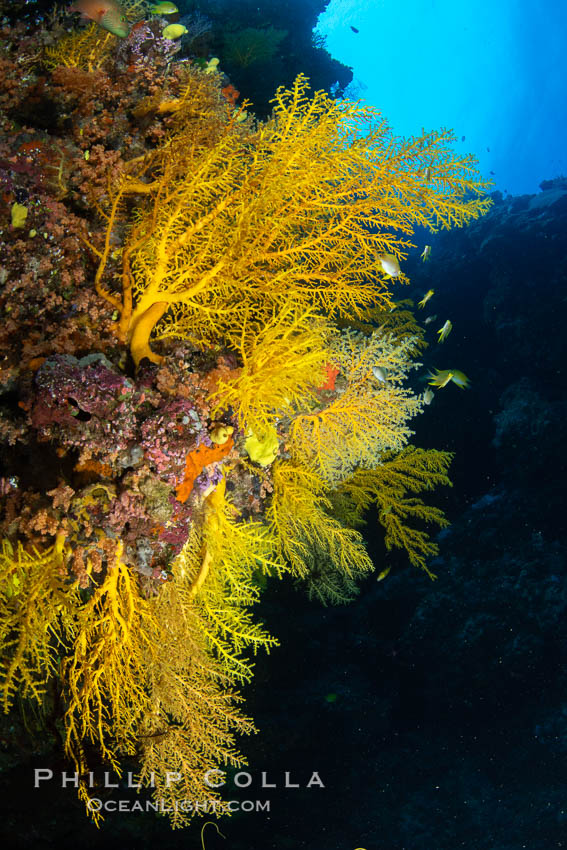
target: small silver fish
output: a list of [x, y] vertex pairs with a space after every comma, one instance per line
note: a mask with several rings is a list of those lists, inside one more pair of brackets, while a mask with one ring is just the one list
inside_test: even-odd
[[378, 366], [372, 366], [372, 372], [374, 376], [379, 382], [383, 383], [387, 383], [388, 375], [387, 371], [385, 368]]

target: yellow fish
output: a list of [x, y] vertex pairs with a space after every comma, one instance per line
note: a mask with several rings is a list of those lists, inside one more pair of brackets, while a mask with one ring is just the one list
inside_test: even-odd
[[438, 342], [441, 343], [447, 338], [452, 329], [452, 324], [450, 320], [446, 320], [443, 326], [438, 331], [439, 337]]
[[170, 24], [162, 30], [163, 37], [170, 40], [174, 40], [179, 38], [183, 35], [189, 31], [184, 25], [180, 24]]
[[469, 387], [470, 382], [467, 376], [459, 370], [436, 370], [433, 372], [428, 373], [427, 377], [430, 378], [429, 385], [443, 388], [452, 382], [462, 389]]
[[430, 389], [426, 389], [423, 394], [423, 401], [426, 405], [430, 405], [434, 397], [434, 392]]
[[178, 13], [178, 9], [173, 3], [168, 0], [158, 0], [160, 1], [155, 3], [150, 7], [149, 11], [153, 13], [153, 14], [170, 15]]
[[391, 567], [392, 566], [388, 566], [381, 570], [377, 577], [377, 581], [380, 582], [384, 580], [388, 575], [390, 573]]
[[383, 271], [391, 277], [396, 277], [400, 275], [401, 271], [397, 258], [394, 254], [387, 253], [379, 256], [380, 263]]
[[423, 262], [425, 262], [429, 260], [431, 252], [431, 247], [430, 245], [426, 245], [421, 255], [420, 255]]
[[424, 320], [424, 324], [427, 325], [436, 320], [437, 318], [437, 314], [434, 314], [428, 317]]
[[423, 309], [427, 303], [431, 298], [434, 294], [434, 290], [430, 289], [424, 296], [420, 302], [418, 304], [418, 308]]

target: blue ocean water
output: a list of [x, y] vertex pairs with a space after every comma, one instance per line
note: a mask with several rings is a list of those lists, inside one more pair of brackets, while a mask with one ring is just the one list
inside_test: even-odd
[[567, 89], [565, 85], [567, 26], [567, 4], [561, 0], [544, 0], [536, 4], [520, 0], [482, 0], [460, 3], [446, 0], [331, 0], [317, 27], [332, 55], [353, 69], [354, 80], [349, 93], [380, 109], [397, 135], [408, 136], [450, 126], [457, 136], [456, 149], [477, 155], [483, 173], [494, 181], [495, 188], [512, 194], [535, 193], [541, 181], [567, 173]]

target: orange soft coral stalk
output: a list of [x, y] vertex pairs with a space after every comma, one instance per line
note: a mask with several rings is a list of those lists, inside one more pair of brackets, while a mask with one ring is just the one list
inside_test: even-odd
[[335, 388], [335, 384], [336, 378], [339, 373], [339, 368], [328, 362], [325, 367], [326, 381], [319, 386], [319, 389], [324, 390], [328, 390], [333, 391]]
[[227, 456], [231, 450], [234, 444], [231, 437], [225, 443], [212, 446], [202, 445], [187, 454], [184, 478], [181, 483], [177, 486], [176, 491], [177, 499], [181, 502], [185, 502], [191, 493], [196, 479], [206, 466]]

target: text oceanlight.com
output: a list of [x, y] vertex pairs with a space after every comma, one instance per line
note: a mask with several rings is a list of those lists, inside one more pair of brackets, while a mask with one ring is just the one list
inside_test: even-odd
[[184, 800], [173, 802], [161, 799], [155, 800], [102, 800], [98, 798], [90, 798], [86, 803], [88, 811], [95, 813], [100, 812], [110, 813], [114, 812], [123, 813], [141, 813], [154, 812], [166, 814], [174, 812], [220, 814], [239, 812], [270, 812], [270, 800], [221, 801], [215, 800], [196, 801]]

